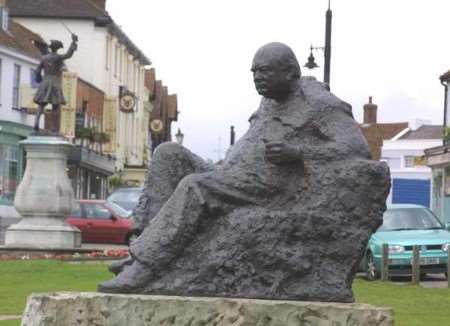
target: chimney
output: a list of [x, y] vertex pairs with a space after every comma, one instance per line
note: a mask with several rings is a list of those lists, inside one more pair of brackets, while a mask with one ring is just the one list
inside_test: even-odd
[[103, 10], [106, 10], [106, 0], [91, 0], [91, 2], [97, 6], [99, 8]]
[[363, 107], [364, 113], [364, 118], [363, 123], [366, 124], [376, 124], [377, 122], [377, 110], [378, 106], [377, 105], [372, 103], [372, 98], [370, 95], [369, 99], [369, 103], [364, 105]]
[[9, 27], [9, 9], [7, 4], [7, 0], [0, 0], [0, 26], [3, 31], [7, 31]]

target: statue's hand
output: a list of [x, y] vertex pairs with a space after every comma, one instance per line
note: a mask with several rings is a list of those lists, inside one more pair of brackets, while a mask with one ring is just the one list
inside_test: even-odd
[[294, 147], [287, 144], [283, 142], [275, 141], [265, 142], [265, 156], [268, 161], [274, 164], [280, 164], [289, 163], [301, 160], [302, 156], [299, 150]]
[[72, 34], [72, 41], [74, 42], [78, 42], [78, 36], [76, 34]]

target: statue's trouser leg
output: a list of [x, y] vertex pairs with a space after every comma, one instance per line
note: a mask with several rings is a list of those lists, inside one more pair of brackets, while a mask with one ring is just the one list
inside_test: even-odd
[[180, 254], [189, 244], [195, 236], [201, 222], [209, 222], [205, 219], [219, 218], [239, 207], [255, 205], [260, 206], [267, 202], [270, 188], [261, 182], [254, 176], [244, 176], [219, 170], [217, 171], [189, 175], [182, 180], [171, 196], [141, 235], [130, 247], [131, 255], [140, 262], [149, 266], [153, 273], [163, 270], [171, 260]]
[[166, 202], [172, 194], [180, 181], [186, 176], [193, 173], [199, 173], [212, 170], [213, 166], [205, 162], [199, 157], [177, 143], [167, 142], [158, 146], [153, 155], [148, 167], [144, 185], [144, 189], [139, 199], [139, 202], [134, 213], [134, 227], [139, 230], [143, 230]]
[[51, 114], [52, 120], [51, 118], [52, 124], [52, 132], [55, 133], [59, 132], [59, 126], [60, 120], [59, 122], [60, 109], [59, 105], [52, 105], [52, 110]]
[[38, 131], [39, 129], [39, 124], [40, 118], [43, 113], [44, 109], [44, 105], [39, 105], [36, 115], [35, 120], [34, 126], [34, 130]]

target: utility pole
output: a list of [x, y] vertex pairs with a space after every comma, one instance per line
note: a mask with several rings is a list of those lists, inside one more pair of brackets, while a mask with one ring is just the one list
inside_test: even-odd
[[328, 85], [330, 86], [330, 73], [331, 51], [331, 45], [332, 23], [332, 12], [330, 8], [330, 0], [328, 2], [328, 9], [326, 12], [326, 25], [325, 38], [324, 59], [325, 63], [324, 64], [324, 82]]
[[235, 135], [234, 126], [231, 126], [230, 129], [230, 146], [233, 146], [235, 142]]
[[332, 13], [330, 5], [330, 0], [328, 0], [328, 8], [326, 12], [325, 37], [325, 43], [324, 47], [315, 47], [311, 44], [310, 51], [311, 49], [310, 55], [307, 62], [304, 66], [310, 69], [314, 69], [320, 66], [315, 63], [315, 59], [313, 53], [314, 50], [324, 50], [324, 83], [328, 85], [328, 88], [330, 88], [330, 81], [331, 59], [331, 45], [332, 23]]

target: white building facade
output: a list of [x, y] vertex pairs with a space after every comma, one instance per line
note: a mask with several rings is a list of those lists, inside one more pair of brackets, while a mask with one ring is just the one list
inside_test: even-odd
[[24, 152], [19, 142], [27, 137], [33, 130], [34, 116], [27, 113], [23, 108], [21, 89], [25, 88], [30, 89], [35, 87], [32, 76], [40, 60], [40, 53], [38, 49], [33, 47], [32, 42], [39, 39], [39, 36], [26, 29], [15, 22], [9, 20], [6, 9], [0, 5], [0, 13], [2, 20], [0, 35], [0, 204], [12, 205], [15, 191], [22, 177], [24, 170]]
[[[62, 41], [66, 47], [70, 44], [71, 36], [69, 30], [79, 36], [78, 50], [66, 64], [69, 70], [77, 73], [79, 77], [105, 92], [104, 118], [102, 122], [106, 132], [110, 134], [111, 140], [105, 151], [116, 157], [116, 169], [125, 179], [139, 183], [143, 182], [146, 168], [148, 135], [148, 125], [151, 106], [144, 83], [145, 71], [152, 62], [144, 55], [113, 21], [104, 10], [105, 2], [80, 0], [76, 13], [71, 7], [64, 11], [64, 0], [58, 0], [48, 1], [49, 8], [33, 8], [33, 0], [14, 0], [11, 4], [11, 11], [17, 21], [39, 34], [47, 41], [54, 39]], [[131, 94], [135, 101], [132, 110], [120, 110], [120, 98], [124, 93]], [[24, 10], [23, 3], [27, 3], [27, 8], [32, 10]], [[133, 172], [127, 175], [128, 170]]]
[[423, 205], [428, 207], [432, 206], [431, 197], [432, 190], [431, 187], [432, 171], [426, 164], [424, 155], [426, 149], [438, 146], [442, 143], [442, 126], [422, 125], [414, 129], [407, 128], [391, 139], [383, 141], [381, 160], [387, 162], [390, 168], [392, 187], [386, 203], [410, 203]]

